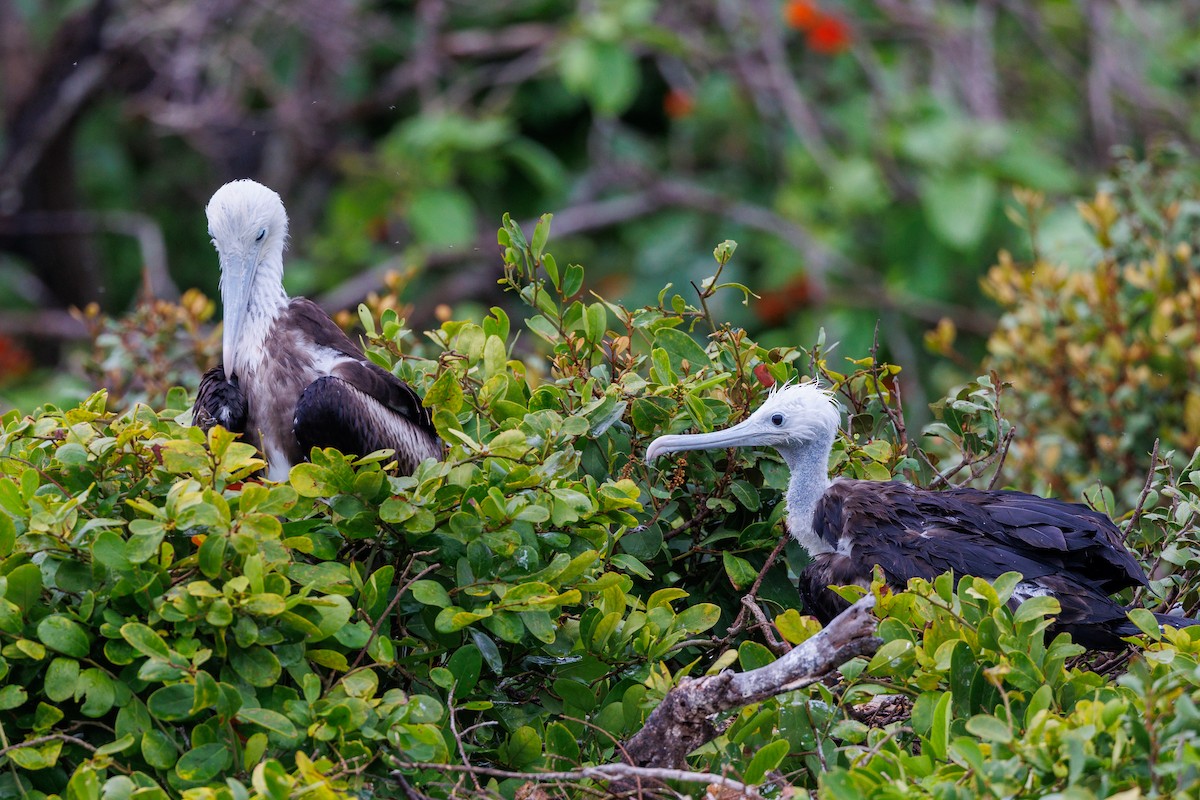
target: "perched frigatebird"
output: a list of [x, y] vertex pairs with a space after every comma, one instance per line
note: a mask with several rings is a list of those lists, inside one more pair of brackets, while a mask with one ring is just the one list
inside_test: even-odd
[[[869, 586], [874, 566], [879, 564], [889, 585], [899, 591], [914, 577], [930, 580], [947, 571], [991, 580], [1011, 570], [1024, 576], [1013, 593], [1013, 602], [1048, 594], [1058, 599], [1062, 609], [1051, 631], [1068, 631], [1076, 642], [1093, 649], [1120, 649], [1121, 637], [1139, 632], [1110, 594], [1147, 583], [1144, 572], [1123, 543], [1121, 532], [1108, 517], [1087, 507], [1015, 491], [986, 491], [963, 487], [933, 491], [896, 481], [830, 480], [827, 466], [842, 414], [832, 394], [813, 381], [780, 387], [751, 415], [733, 427], [705, 434], [660, 436], [646, 450], [647, 463], [668, 452], [766, 445], [777, 449], [791, 472], [786, 500], [788, 531], [814, 559], [800, 576], [799, 589], [806, 608], [825, 624], [849, 605], [829, 585]], [[1160, 623], [1183, 627], [1199, 623], [1184, 617], [1156, 614]]]
[[193, 412], [193, 423], [205, 429], [217, 424], [241, 434], [266, 455], [269, 480], [286, 481], [291, 467], [305, 458], [313, 446], [332, 447], [361, 456], [382, 449], [393, 449], [400, 469], [411, 473], [424, 458], [440, 457], [443, 450], [428, 413], [411, 387], [384, 369], [368, 361], [361, 350], [313, 301], [288, 297], [282, 284], [283, 258], [289, 223], [279, 194], [249, 179], [224, 184], [212, 197], [206, 209], [210, 236], [218, 254], [221, 270], [220, 287], [224, 317], [222, 362], [203, 374]]

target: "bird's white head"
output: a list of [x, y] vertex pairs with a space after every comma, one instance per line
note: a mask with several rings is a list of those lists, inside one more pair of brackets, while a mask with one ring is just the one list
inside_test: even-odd
[[827, 458], [839, 425], [841, 413], [834, 395], [813, 380], [783, 386], [771, 392], [766, 401], [745, 420], [729, 428], [704, 434], [660, 436], [646, 450], [646, 461], [650, 464], [658, 455], [685, 450], [703, 450], [749, 446], [771, 446], [779, 451], [791, 465], [800, 451], [812, 451]]
[[224, 316], [223, 357], [227, 376], [232, 378], [237, 370], [236, 349], [252, 310], [275, 313], [288, 303], [282, 284], [282, 255], [287, 242], [288, 221], [283, 203], [276, 192], [252, 180], [238, 180], [223, 185], [211, 198], [206, 208], [209, 235], [218, 253], [221, 271], [220, 286]]

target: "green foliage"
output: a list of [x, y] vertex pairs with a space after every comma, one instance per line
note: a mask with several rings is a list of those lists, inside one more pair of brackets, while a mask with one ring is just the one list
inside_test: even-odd
[[[835, 472], [875, 478], [932, 476], [938, 461], [907, 438], [893, 383], [898, 370], [869, 355], [836, 372], [823, 338], [810, 350], [763, 348], [741, 330], [715, 323], [708, 304], [718, 292], [749, 290], [722, 279], [735, 245], [718, 246], [713, 277], [699, 284], [696, 304], [664, 290], [654, 305], [631, 309], [586, 293], [583, 267], [559, 264], [547, 250], [548, 216], [529, 236], [507, 218], [499, 234], [506, 264], [502, 284], [532, 309], [524, 337], [500, 307], [480, 321], [447, 321], [418, 347], [394, 310], [362, 315], [372, 358], [418, 388], [448, 449], [409, 476], [396, 475], [387, 451], [359, 458], [319, 448], [281, 484], [259, 482], [261, 458], [228, 432], [187, 427], [187, 395], [172, 389], [159, 412], [144, 405], [110, 411], [103, 391], [71, 410], [48, 407], [0, 418], [0, 705], [6, 713], [0, 790], [5, 796], [247, 798], [396, 796], [403, 781], [439, 796], [513, 795], [518, 783], [455, 784], [444, 768], [471, 764], [524, 773], [612, 762], [666, 692], [687, 675], [768, 664], [772, 652], [756, 641], [740, 600], [752, 583], [785, 641], [799, 643], [818, 630], [801, 612], [788, 574], [805, 564], [798, 550], [764, 571], [767, 554], [778, 542], [787, 472], [770, 453], [693, 453], [659, 474], [636, 458], [655, 434], [728, 425], [759, 404], [769, 386], [794, 378], [804, 362], [838, 391], [848, 411], [848, 430], [835, 445]], [[693, 755], [694, 767], [837, 797], [849, 792], [970, 793], [1028, 785], [1046, 788], [1190, 787], [1191, 773], [1145, 755], [1187, 729], [1198, 641], [1154, 629], [1145, 661], [1118, 684], [1066, 662], [1080, 650], [1064, 640], [1042, 641], [1053, 601], [1037, 597], [1014, 611], [1005, 604], [1017, 578], [953, 583], [948, 576], [897, 595], [878, 593], [885, 647], [872, 659], [849, 663], [839, 686], [820, 685], [740, 710], [719, 738]], [[994, 383], [984, 378], [940, 406], [938, 435], [960, 463], [982, 464], [999, 452], [1009, 427], [996, 411]], [[889, 692], [912, 698], [911, 720], [870, 726], [854, 717], [855, 704]], [[1150, 502], [1138, 526], [1162, 531], [1161, 504]], [[1151, 739], [1131, 728], [1141, 718], [1154, 720]], [[1112, 777], [1098, 783], [1094, 762], [1110, 765]], [[1191, 483], [1174, 483], [1178, 497], [1196, 498]], [[1038, 756], [1038, 736], [1059, 748]], [[1084, 764], [1062, 771], [1057, 754]]]
[[1200, 630], [1159, 632], [1151, 623], [1153, 641], [1116, 681], [1091, 670], [1069, 665], [1082, 650], [1061, 634], [1048, 644], [1041, 635], [1058, 606], [1052, 597], [1033, 597], [1014, 610], [1005, 604], [1020, 577], [1010, 572], [991, 584], [975, 578], [962, 578], [956, 591], [948, 574], [930, 584], [914, 579], [907, 593], [880, 596], [881, 635], [887, 642], [868, 664], [850, 668], [850, 682], [841, 702], [851, 704], [861, 695], [900, 692], [913, 699], [910, 717], [879, 728], [853, 723], [833, 727], [834, 735], [849, 743], [838, 750], [841, 763], [822, 778], [819, 796], [828, 798], [1039, 797], [1054, 793], [1083, 798], [1149, 794], [1185, 795], [1200, 788], [1200, 755], [1189, 739], [1200, 694], [1196, 670], [1200, 647]]
[[76, 315], [87, 325], [92, 350], [82, 361], [82, 370], [90, 386], [105, 386], [111, 406], [123, 408], [142, 403], [158, 408], [163, 406], [172, 387], [196, 385], [201, 373], [219, 359], [221, 342], [219, 330], [210, 325], [217, 305], [196, 290], [188, 290], [178, 304], [156, 301], [140, 302], [132, 313], [119, 318], [107, 317], [95, 303]]
[[1025, 195], [1028, 225], [1039, 258], [1022, 265], [1003, 254], [985, 282], [985, 289], [1006, 311], [989, 344], [989, 366], [1011, 384], [1006, 411], [1023, 426], [1009, 453], [1006, 474], [1016, 485], [1076, 496], [1095, 481], [1110, 488], [1123, 505], [1133, 507], [1145, 481], [1156, 439], [1175, 452], [1177, 467], [1200, 445], [1200, 373], [1192, 352], [1200, 321], [1200, 280], [1196, 276], [1198, 257], [1194, 247], [1198, 210], [1194, 165], [1167, 149], [1145, 163], [1123, 159], [1114, 180], [1104, 184], [1093, 200], [1079, 204], [1078, 213], [1090, 231], [1088, 256], [1077, 264], [1044, 252], [1042, 241], [1046, 214], [1037, 196]]

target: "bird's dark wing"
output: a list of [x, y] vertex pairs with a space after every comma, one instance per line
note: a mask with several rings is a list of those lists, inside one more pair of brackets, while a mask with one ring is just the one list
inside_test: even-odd
[[236, 378], [231, 381], [226, 379], [222, 363], [206, 371], [201, 379], [193, 409], [193, 424], [206, 431], [218, 423], [231, 432], [241, 433], [245, 431], [248, 407], [246, 397], [238, 385]]
[[880, 564], [890, 585], [901, 589], [912, 576], [930, 580], [947, 571], [991, 580], [1008, 571], [1019, 571], [1025, 579], [1014, 594], [1013, 602], [1038, 594], [1052, 594], [1062, 605], [1053, 631], [1067, 631], [1084, 646], [1106, 649], [1121, 647], [1120, 636], [1134, 633], [1122, 607], [1108, 596], [1113, 592], [1146, 583], [1144, 573], [1122, 542], [1119, 530], [1107, 517], [1085, 507], [1017, 492], [954, 489], [938, 492], [919, 489], [897, 482], [836, 481], [821, 499], [814, 514], [814, 530], [839, 550], [817, 556], [801, 578], [801, 591], [817, 616], [839, 612], [846, 605], [823, 586], [866, 582], [874, 565]]
[[364, 358], [362, 350], [328, 315], [318, 304], [306, 298], [293, 298], [276, 327], [297, 331], [316, 345], [356, 358]]
[[1141, 568], [1123, 544], [1120, 532], [1108, 518], [1083, 506], [1017, 492], [959, 489], [928, 491], [897, 482], [836, 481], [819, 502], [813, 526], [825, 539], [849, 543], [863, 560], [881, 564], [888, 574], [902, 580], [915, 576], [930, 578], [948, 570], [991, 579], [1009, 570], [1019, 571], [1030, 582], [1052, 574], [1090, 586], [1108, 594], [1147, 582]]
[[318, 346], [332, 350], [346, 357], [333, 366], [330, 375], [314, 381], [303, 391], [295, 409], [294, 430], [303, 452], [307, 453], [313, 446], [334, 447], [344, 452], [362, 455], [381, 449], [394, 449], [402, 470], [411, 472], [422, 459], [441, 456], [441, 446], [429, 413], [413, 389], [388, 371], [366, 360], [360, 348], [314, 303], [304, 298], [291, 301], [288, 310], [289, 324]]
[[[334, 447], [343, 452], [363, 455], [382, 449], [393, 449], [401, 470], [410, 474], [423, 459], [430, 457], [440, 457], [443, 450], [425, 409], [415, 406], [421, 413], [417, 421], [364, 391], [356, 384], [337, 376], [325, 376], [306, 387], [295, 407], [294, 430], [303, 452], [307, 454], [314, 447]], [[411, 394], [411, 389], [393, 377], [396, 382]], [[417, 402], [414, 394], [411, 400], [413, 404]]]

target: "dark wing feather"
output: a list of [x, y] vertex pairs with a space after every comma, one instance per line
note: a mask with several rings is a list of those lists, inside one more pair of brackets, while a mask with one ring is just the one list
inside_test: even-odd
[[949, 570], [991, 579], [1012, 568], [1031, 581], [1050, 574], [1065, 576], [1108, 593], [1146, 583], [1140, 566], [1122, 543], [1120, 532], [1108, 518], [1086, 507], [1017, 492], [953, 489], [939, 492], [920, 489], [897, 482], [837, 481], [828, 490], [818, 506], [840, 506], [822, 511], [824, 519], [840, 523], [838, 530], [820, 531], [823, 538], [852, 543], [855, 551], [881, 565], [900, 580], [915, 575], [927, 577]]
[[193, 409], [193, 424], [206, 431], [219, 423], [229, 431], [240, 433], [245, 431], [248, 408], [246, 395], [241, 391], [236, 378], [231, 381], [227, 379], [221, 363], [205, 372], [201, 379]]
[[[947, 571], [991, 580], [1010, 570], [1020, 572], [1024, 578], [1011, 603], [1035, 594], [1049, 594], [1060, 600], [1061, 610], [1048, 633], [1069, 632], [1075, 641], [1094, 649], [1118, 649], [1124, 646], [1121, 637], [1137, 634], [1137, 629], [1127, 618], [1126, 609], [1108, 596], [1115, 591], [1147, 583], [1143, 572], [1124, 544], [1119, 530], [1105, 515], [1082, 506], [1017, 492], [958, 489], [934, 492], [895, 482], [836, 481], [819, 502], [814, 518], [817, 533], [836, 547], [836, 552], [817, 555], [801, 577], [800, 592], [807, 608], [825, 622], [847, 605], [825, 587], [850, 583], [864, 584], [877, 563], [893, 588], [903, 588], [911, 577], [931, 579]], [[1158, 614], [1159, 623], [1186, 626], [1195, 620]]]
[[388, 408], [403, 416], [430, 436], [436, 436], [428, 410], [424, 408], [419, 397], [412, 388], [391, 373], [366, 359], [361, 349], [329, 317], [316, 303], [304, 298], [291, 300], [287, 314], [292, 318], [289, 322], [301, 330], [317, 345], [328, 348], [355, 360], [336, 365], [333, 374]]
[[343, 452], [363, 455], [382, 449], [392, 449], [402, 471], [410, 474], [423, 459], [441, 456], [441, 444], [431, 426], [425, 427], [385, 406], [347, 381], [335, 376], [326, 376], [315, 381], [306, 388], [296, 406], [294, 430], [303, 453], [307, 454], [313, 447], [334, 447]]
[[304, 390], [295, 408], [294, 429], [304, 454], [314, 446], [334, 447], [345, 452], [363, 455], [381, 449], [394, 449], [403, 470], [411, 471], [423, 458], [441, 456], [441, 446], [429, 413], [414, 390], [391, 373], [367, 360], [358, 346], [312, 301], [298, 297], [290, 302], [288, 310], [288, 324], [303, 332], [313, 343], [349, 357], [332, 368], [333, 375], [316, 380]]
[[292, 328], [300, 331], [315, 344], [355, 358], [364, 358], [362, 350], [328, 315], [318, 304], [306, 298], [294, 298], [289, 303], [284, 320], [279, 323], [281, 327]]

